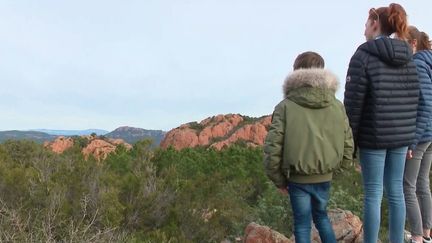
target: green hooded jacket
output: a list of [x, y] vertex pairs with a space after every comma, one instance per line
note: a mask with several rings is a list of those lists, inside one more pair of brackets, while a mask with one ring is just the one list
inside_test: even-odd
[[272, 122], [264, 144], [264, 150], [265, 154], [264, 163], [267, 175], [274, 182], [277, 187], [286, 187], [288, 181], [296, 183], [317, 183], [331, 181], [333, 172], [342, 166], [352, 164], [353, 144], [352, 134], [343, 104], [335, 98], [335, 93], [338, 87], [337, 77], [329, 71], [322, 69], [298, 69], [286, 78], [283, 88], [285, 99], [276, 106], [272, 118]]

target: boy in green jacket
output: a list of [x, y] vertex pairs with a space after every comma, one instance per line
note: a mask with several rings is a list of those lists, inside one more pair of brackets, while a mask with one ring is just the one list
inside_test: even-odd
[[324, 69], [324, 60], [319, 54], [312, 52], [304, 52], [297, 57], [294, 64], [294, 71], [286, 78], [283, 88], [285, 99], [276, 106], [272, 118], [272, 122], [264, 146], [265, 157], [264, 162], [267, 175], [284, 195], [289, 193], [294, 217], [294, 232], [296, 243], [303, 242], [311, 242], [311, 222], [312, 218], [319, 233], [322, 243], [336, 242], [335, 235], [327, 215], [326, 209], [329, 197], [330, 182], [334, 171], [344, 164], [348, 165], [352, 162], [353, 146], [352, 134], [343, 104], [334, 97], [339, 84], [336, 76], [330, 72]]

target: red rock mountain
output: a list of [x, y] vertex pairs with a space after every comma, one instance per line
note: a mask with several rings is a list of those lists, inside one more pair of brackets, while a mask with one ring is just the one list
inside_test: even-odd
[[44, 142], [44, 147], [48, 148], [54, 152], [60, 154], [64, 152], [66, 150], [73, 146], [74, 143], [72, 138], [69, 137], [59, 136], [53, 142], [49, 142], [49, 141]]
[[179, 127], [172, 130], [167, 133], [162, 141], [160, 147], [165, 148], [172, 146], [176, 149], [181, 149], [189, 147], [203, 146], [215, 148], [219, 150], [234, 143], [241, 141], [252, 147], [263, 145], [269, 127], [271, 123], [271, 116], [264, 116], [260, 118], [252, 118], [236, 114], [229, 114], [225, 115], [219, 115], [205, 119], [198, 123], [194, 122], [184, 124]]
[[[89, 136], [80, 136], [83, 138], [88, 140], [88, 144], [81, 150], [83, 154], [87, 159], [89, 155], [93, 155], [97, 160], [102, 160], [106, 158], [108, 154], [116, 150], [117, 146], [121, 144], [121, 145], [125, 146], [128, 150], [132, 148], [132, 146], [121, 139], [112, 139], [110, 138], [106, 139], [102, 139], [97, 137]], [[45, 142], [44, 145], [45, 147], [50, 149], [54, 152], [59, 154], [70, 148], [75, 144], [73, 138], [60, 136], [55, 139], [54, 141], [50, 142]]]

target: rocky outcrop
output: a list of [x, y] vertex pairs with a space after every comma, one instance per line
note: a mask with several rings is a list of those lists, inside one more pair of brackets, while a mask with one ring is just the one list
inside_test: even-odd
[[48, 141], [44, 142], [44, 147], [48, 148], [54, 152], [60, 154], [64, 152], [66, 150], [72, 147], [74, 143], [72, 138], [68, 137], [60, 136], [53, 141], [51, 142]]
[[[82, 152], [86, 159], [91, 155], [95, 157], [98, 160], [104, 160], [108, 155], [110, 153], [114, 152], [118, 146], [122, 145], [128, 150], [132, 148], [132, 146], [121, 139], [102, 139], [97, 137], [91, 136], [81, 136], [82, 139], [88, 140], [88, 144], [83, 148], [82, 147]], [[49, 149], [56, 153], [62, 153], [66, 150], [70, 148], [75, 144], [73, 138], [67, 137], [69, 138], [63, 137], [59, 137], [52, 142], [45, 142], [44, 146]]]
[[251, 223], [246, 227], [245, 232], [244, 242], [247, 243], [294, 243], [294, 241], [285, 237], [285, 236], [273, 230], [266, 226], [262, 226], [258, 224], [254, 223]]
[[[329, 210], [328, 215], [332, 224], [336, 237], [337, 241], [346, 243], [351, 242], [362, 242], [362, 223], [359, 217], [351, 213], [353, 212], [338, 209]], [[314, 227], [313, 232], [313, 238], [316, 242], [320, 242], [318, 231]]]
[[271, 122], [271, 117], [267, 116], [259, 118], [251, 118], [237, 114], [229, 114], [227, 115], [219, 115], [205, 119], [198, 123], [194, 122], [185, 124], [168, 132], [161, 143], [161, 148], [165, 148], [172, 146], [176, 149], [181, 149], [189, 147], [204, 146], [216, 148], [218, 150], [237, 142], [242, 141], [251, 146], [258, 146], [263, 144], [269, 126]]
[[98, 160], [102, 160], [106, 158], [108, 154], [116, 150], [116, 145], [110, 143], [106, 141], [99, 139], [93, 139], [84, 149], [83, 147], [82, 152], [86, 159], [91, 155], [92, 155]]
[[259, 120], [255, 123], [246, 125], [242, 127], [237, 130], [230, 136], [226, 139], [222, 141], [213, 144], [210, 146], [220, 150], [221, 149], [228, 146], [233, 143], [237, 142], [239, 140], [245, 141], [248, 145], [253, 147], [264, 144], [264, 141], [267, 134], [267, 130], [271, 123], [271, 117], [267, 116]]
[[[354, 215], [349, 211], [338, 209], [332, 209], [334, 210], [329, 210], [328, 214], [331, 222], [338, 242], [349, 243], [358, 243], [362, 242], [362, 223], [358, 217]], [[268, 227], [259, 225], [255, 223], [251, 223], [246, 227], [245, 232], [244, 242], [247, 243], [294, 243], [295, 239], [293, 236], [289, 239], [277, 232], [272, 230]], [[318, 232], [315, 227], [312, 228], [311, 241], [313, 243], [321, 243]]]
[[117, 146], [119, 145], [123, 145], [128, 150], [132, 148], [132, 145], [131, 145], [127, 143], [122, 139], [116, 139], [108, 138], [107, 141], [113, 145]]
[[176, 149], [180, 149], [188, 147], [195, 147], [199, 145], [199, 141], [198, 139], [197, 132], [193, 129], [191, 128], [187, 125], [183, 125], [167, 133], [165, 137], [162, 141], [160, 146], [163, 148], [168, 148], [166, 147], [172, 146]]

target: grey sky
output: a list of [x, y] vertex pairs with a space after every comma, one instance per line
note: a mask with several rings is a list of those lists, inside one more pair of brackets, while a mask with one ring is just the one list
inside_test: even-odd
[[[342, 98], [345, 74], [350, 57], [364, 40], [363, 32], [368, 10], [372, 7], [387, 6], [391, 1], [312, 1], [196, 0], [90, 1], [76, 0], [72, 1], [44, 0], [23, 1], [17, 0], [0, 0], [0, 81], [3, 85], [0, 94], [0, 130], [44, 128], [55, 129], [76, 129], [97, 128], [111, 130], [123, 125], [168, 130], [186, 122], [200, 120], [217, 114], [236, 113], [252, 116], [269, 115], [282, 97], [281, 86], [284, 78], [291, 71], [294, 58], [301, 52], [311, 50], [319, 52], [325, 58], [327, 67], [338, 75], [341, 81], [338, 98]], [[410, 23], [427, 32], [432, 34], [432, 22], [430, 16], [432, 1], [398, 1], [406, 8]]]

